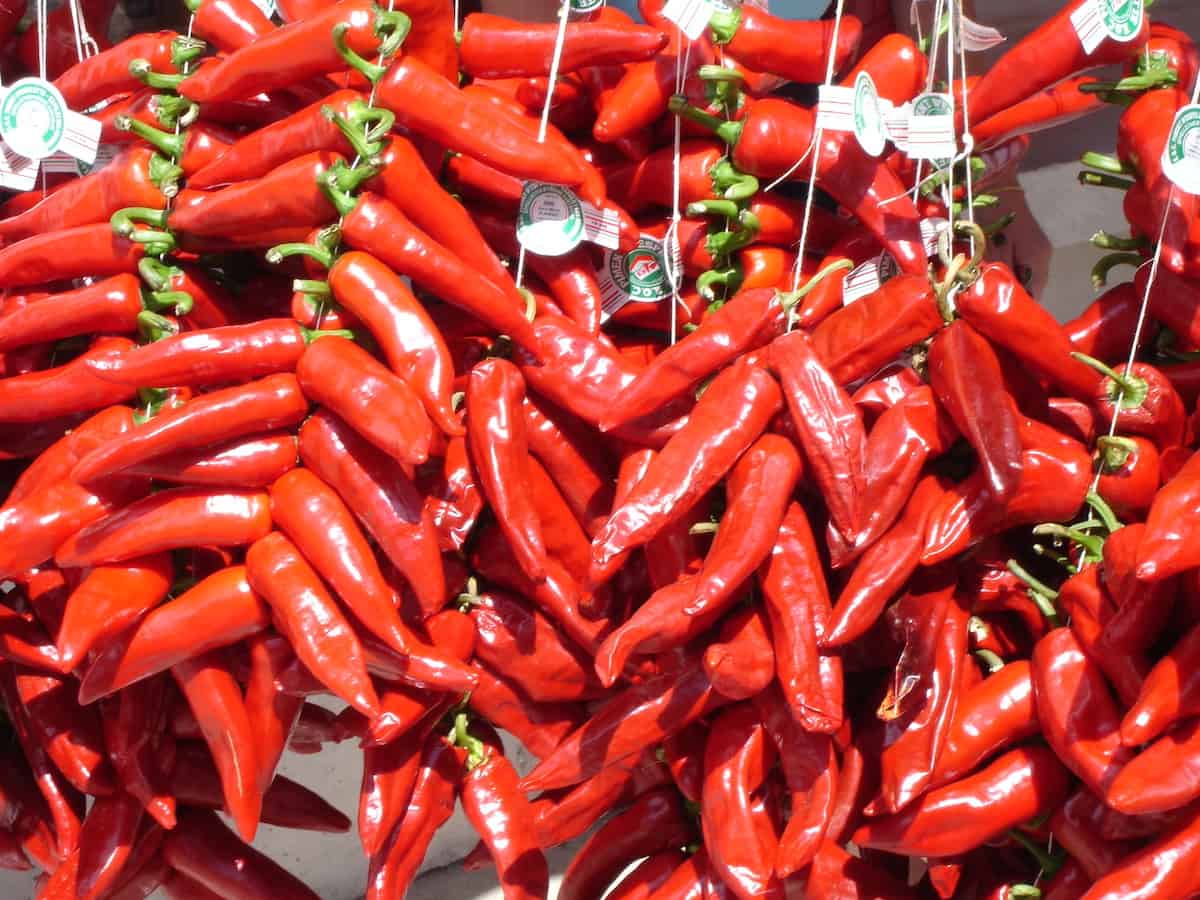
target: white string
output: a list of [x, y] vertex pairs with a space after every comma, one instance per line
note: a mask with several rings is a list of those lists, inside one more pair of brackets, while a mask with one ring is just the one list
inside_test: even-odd
[[[927, 73], [925, 91], [927, 93], [932, 91], [936, 73], [936, 59], [940, 48], [941, 30], [940, 26], [941, 20], [945, 13], [945, 0], [937, 0], [934, 10], [933, 29], [931, 35], [930, 51], [928, 57]], [[922, 171], [924, 167], [924, 160], [919, 158], [916, 162], [912, 195], [914, 204], [919, 201], [919, 189], [926, 179], [922, 179]], [[936, 169], [929, 177], [936, 177]], [[917, 22], [920, 27], [920, 17], [918, 13]], [[888, 202], [898, 198], [890, 198]]]
[[38, 57], [39, 75], [44, 81], [47, 76], [47, 52], [48, 30], [48, 17], [47, 0], [37, 0], [36, 5], [38, 48]]
[[[956, 0], [958, 31], [960, 69], [961, 73], [960, 89], [963, 117], [963, 140], [964, 148], [973, 147], [967, 99], [967, 83], [966, 50], [962, 35], [964, 24], [964, 16], [960, 0]], [[975, 224], [973, 170], [968, 156], [966, 168], [966, 194], [968, 219], [973, 226]], [[974, 230], [972, 230], [970, 240], [972, 259], [976, 252], [976, 240]]]
[[83, 14], [78, 0], [69, 0], [78, 60], [82, 61], [99, 52], [98, 44], [88, 30], [86, 19]]
[[[537, 143], [544, 144], [547, 132], [553, 97], [553, 88], [557, 80], [565, 39], [565, 32], [570, 10], [569, 0], [562, 0], [559, 11], [556, 38], [548, 78], [548, 88], [546, 92], [538, 130]], [[524, 244], [520, 242], [515, 280], [516, 288], [521, 289], [523, 285], [526, 251]]]
[[[810, 148], [813, 156], [810, 179], [806, 195], [800, 235], [792, 275], [792, 292], [797, 290], [801, 274], [817, 185], [817, 181], [823, 135], [823, 130], [818, 113], [814, 123], [815, 129], [813, 142]], [[825, 78], [825, 86], [831, 84], [835, 68], [836, 51], [844, 7], [844, 0], [838, 0]], [[791, 331], [795, 324], [795, 306], [791, 306], [788, 311], [787, 332]], [[772, 183], [766, 190], [771, 189], [783, 179], [781, 178]], [[788, 174], [800, 165], [799, 161]]]
[[[674, 120], [673, 139], [672, 205], [672, 219], [664, 236], [663, 249], [664, 266], [671, 289], [670, 328], [669, 342], [673, 345], [677, 341], [678, 319], [678, 307], [681, 302], [679, 287], [682, 281], [682, 274], [676, 266], [676, 256], [672, 249], [678, 245], [678, 228], [681, 217], [680, 208], [681, 186], [681, 119], [677, 113]], [[680, 38], [684, 53], [676, 53], [675, 94], [683, 94], [685, 76], [690, 64], [691, 43], [681, 32]]]
[[[947, 83], [952, 93], [956, 67], [954, 19], [953, 14], [955, 0], [948, 0], [946, 12], [947, 19], [946, 42], [946, 60]], [[955, 182], [954, 177], [955, 169], [954, 165], [950, 165], [947, 171], [946, 181], [941, 185], [943, 204], [946, 209], [949, 222], [948, 226], [951, 231], [951, 242], [953, 239], [953, 222], [955, 218], [953, 205]]]

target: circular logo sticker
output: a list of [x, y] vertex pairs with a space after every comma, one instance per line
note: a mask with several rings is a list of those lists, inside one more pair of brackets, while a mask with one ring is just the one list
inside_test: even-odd
[[1188, 105], [1178, 111], [1171, 129], [1163, 152], [1162, 163], [1165, 174], [1184, 191], [1194, 194], [1200, 194], [1200, 105]]
[[572, 192], [558, 185], [530, 182], [525, 185], [519, 210], [517, 233], [518, 240], [530, 251], [545, 256], [557, 256], [564, 255], [580, 244], [584, 236], [584, 217], [582, 207], [578, 199]]
[[609, 273], [614, 283], [634, 302], [651, 303], [658, 302], [670, 294], [661, 243], [652, 237], [643, 236], [635, 249], [626, 254], [610, 253], [608, 261]]
[[886, 142], [886, 133], [877, 90], [870, 75], [862, 71], [857, 77], [854, 88], [853, 117], [855, 135], [865, 152], [872, 156], [878, 156], [883, 152]]
[[1099, 0], [1100, 7], [1105, 28], [1112, 39], [1121, 42], [1127, 42], [1133, 40], [1141, 30], [1144, 13], [1143, 0]]
[[19, 80], [9, 87], [0, 105], [0, 136], [15, 154], [31, 159], [41, 159], [52, 155], [62, 142], [68, 108], [61, 94], [53, 84], [38, 78], [31, 77]]

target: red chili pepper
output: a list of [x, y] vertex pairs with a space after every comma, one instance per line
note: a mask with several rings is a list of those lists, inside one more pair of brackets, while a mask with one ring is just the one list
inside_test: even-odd
[[592, 537], [599, 530], [612, 507], [612, 474], [606, 457], [593, 449], [589, 436], [564, 414], [527, 396], [523, 406], [529, 449], [551, 476], [586, 533]]
[[264, 488], [295, 467], [298, 461], [297, 439], [293, 436], [276, 433], [237, 439], [231, 442], [197, 450], [166, 454], [132, 466], [129, 472], [174, 484], [219, 486], [239, 488]]
[[625, 552], [645, 543], [685, 512], [727, 472], [745, 449], [755, 440], [783, 403], [778, 385], [765, 372], [745, 364], [726, 369], [709, 385], [684, 427], [667, 445], [651, 465], [646, 475], [610, 517], [603, 531], [594, 539], [591, 581], [594, 586], [612, 577]]
[[294, 425], [308, 413], [308, 405], [294, 376], [280, 373], [248, 384], [215, 391], [197, 398], [180, 407], [162, 412], [152, 420], [131, 432], [114, 438], [84, 456], [71, 473], [73, 480], [86, 483], [168, 453], [196, 448], [266, 429]]
[[[164, 161], [169, 160], [188, 180], [193, 173], [202, 169], [226, 152], [236, 139], [235, 135], [222, 128], [202, 123], [195, 123], [177, 134], [162, 130], [136, 116], [118, 115], [113, 119], [113, 127], [119, 132], [129, 132], [136, 138], [141, 138], [158, 151]], [[176, 194], [168, 185], [163, 188], [178, 204], [190, 206], [204, 200], [204, 196], [191, 189]], [[153, 208], [161, 208], [160, 203]]]
[[472, 710], [511, 734], [537, 759], [549, 757], [568, 735], [579, 726], [584, 717], [582, 706], [573, 703], [532, 701], [516, 687], [481, 663], [476, 661], [475, 666], [480, 680], [467, 699]]
[[268, 17], [250, 0], [187, 0], [186, 4], [192, 15], [192, 32], [202, 39], [209, 42], [220, 52], [230, 54], [263, 38], [277, 28]]
[[171, 752], [159, 729], [164, 725], [167, 703], [166, 682], [164, 678], [146, 679], [126, 687], [113, 699], [102, 704], [102, 719], [108, 755], [124, 791], [131, 796], [164, 828], [174, 828], [176, 823], [176, 803], [174, 797], [166, 788], [164, 767], [170, 766]]
[[243, 566], [234, 566], [214, 573], [169, 603], [156, 608], [124, 635], [99, 648], [82, 680], [79, 696], [80, 702], [86, 704], [167, 669], [194, 656], [235, 643], [270, 626], [270, 613], [262, 599], [250, 589]]
[[839, 72], [857, 51], [862, 31], [862, 23], [852, 15], [842, 16], [836, 28], [837, 47], [833, 49], [835, 26], [832, 21], [799, 21], [776, 17], [761, 8], [738, 8], [717, 13], [709, 24], [715, 45], [723, 47], [741, 64], [753, 70], [779, 76], [787, 80], [802, 83], [816, 83], [824, 80], [831, 53], [833, 54], [833, 72]]
[[1200, 854], [1200, 815], [1197, 815], [1138, 851], [1120, 861], [1112, 871], [1094, 883], [1084, 896], [1092, 900], [1148, 900], [1153, 897], [1186, 896], [1198, 890], [1196, 861]]
[[665, 884], [670, 877], [686, 858], [682, 852], [677, 849], [669, 849], [652, 855], [626, 874], [606, 896], [612, 900], [646, 900], [660, 887]]
[[248, 716], [239, 687], [230, 670], [230, 661], [225, 650], [213, 650], [173, 665], [171, 672], [198, 721], [219, 772], [226, 807], [243, 839], [252, 840], [257, 829], [262, 802], [262, 792], [258, 785], [258, 770], [255, 752], [254, 727]]
[[723, 624], [716, 642], [709, 644], [703, 658], [704, 667], [716, 691], [730, 700], [750, 699], [765, 690], [775, 677], [775, 658], [767, 623], [760, 612], [753, 607], [734, 612]]
[[454, 812], [456, 791], [464, 761], [463, 752], [439, 736], [429, 736], [422, 749], [417, 777], [403, 817], [384, 845], [371, 859], [367, 882], [367, 900], [380, 900], [403, 895], [416, 877], [418, 869], [436, 833]]
[[14, 663], [42, 671], [65, 672], [68, 668], [60, 659], [56, 647], [40, 625], [30, 617], [17, 613], [3, 606], [0, 610], [0, 656]]
[[[613, 86], [593, 99], [597, 106], [597, 116], [592, 131], [595, 139], [603, 143], [612, 143], [631, 137], [641, 130], [655, 123], [666, 112], [676, 84], [676, 73], [685, 55], [684, 36], [673, 26], [651, 21], [652, 26], [664, 28], [670, 36], [668, 45], [656, 58], [628, 66]], [[686, 48], [689, 65], [682, 73], [685, 80], [694, 72], [695, 68], [712, 60], [713, 52], [707, 40], [693, 42]]]
[[7, 245], [46, 233], [63, 229], [108, 222], [110, 216], [126, 207], [143, 207], [162, 210], [178, 189], [177, 181], [182, 177], [182, 170], [150, 148], [134, 147], [125, 150], [108, 165], [89, 175], [76, 179], [48, 196], [43, 202], [20, 214], [0, 221], [0, 239]]
[[138, 281], [131, 275], [119, 275], [76, 290], [45, 296], [23, 306], [6, 307], [0, 315], [0, 353], [25, 346], [93, 333], [136, 333], [143, 306]]
[[1071, 78], [1029, 95], [1024, 99], [1001, 108], [997, 112], [978, 124], [972, 123], [971, 133], [980, 150], [996, 147], [1016, 137], [1066, 125], [1103, 108], [1105, 102], [1097, 93], [1083, 91], [1083, 87], [1098, 82], [1097, 78], [1089, 76]]
[[473, 683], [473, 674], [440, 649], [425, 644], [401, 620], [396, 610], [395, 598], [350, 510], [330, 487], [308, 469], [295, 469], [271, 486], [273, 516], [277, 524], [296, 544], [300, 551], [364, 626], [405, 658], [407, 677], [448, 690], [469, 690]]
[[[546, 792], [532, 801], [539, 843], [544, 849], [558, 846], [584, 834], [604, 815], [632, 794], [640, 794], [670, 780], [662, 765], [646, 752], [634, 760], [628, 759], [608, 767], [577, 785]], [[694, 797], [699, 797], [698, 787]]]
[[110, 383], [96, 376], [90, 368], [90, 362], [114, 357], [132, 347], [132, 342], [125, 338], [101, 337], [96, 340], [88, 350], [66, 364], [7, 378], [0, 379], [0, 422], [31, 423], [74, 413], [95, 410], [131, 399], [136, 393], [134, 388]]
[[204, 543], [217, 546], [244, 546], [252, 543], [270, 532], [269, 498], [263, 493], [248, 491], [213, 491], [202, 488], [182, 487], [159, 492], [139, 500], [80, 530], [58, 548], [55, 557], [61, 567], [77, 567], [116, 562], [159, 551], [193, 546], [197, 538], [197, 529], [202, 534]]
[[123, 564], [100, 566], [91, 569], [68, 599], [65, 615], [57, 636], [59, 658], [66, 667], [73, 668], [81, 662], [94, 645], [104, 642], [136, 621], [165, 598], [171, 585], [173, 566], [168, 555], [156, 554]]
[[248, 98], [263, 92], [289, 87], [313, 77], [344, 69], [343, 60], [330, 36], [332, 29], [342, 25], [342, 40], [360, 54], [370, 55], [398, 48], [408, 30], [410, 19], [402, 13], [387, 13], [369, 0], [349, 0], [319, 11], [304, 19], [274, 30], [224, 58], [203, 65], [177, 85], [180, 94], [200, 104]]
[[704, 714], [710, 703], [712, 688], [699, 662], [692, 660], [676, 671], [652, 678], [612, 695], [587, 723], [574, 731], [520, 783], [525, 791], [545, 790], [575, 784], [592, 776], [608, 766], [658, 743], [663, 739]]
[[1144, 581], [1159, 581], [1200, 564], [1186, 528], [1186, 523], [1197, 503], [1196, 486], [1197, 474], [1200, 470], [1200, 454], [1194, 454], [1177, 474], [1158, 491], [1147, 515], [1146, 530], [1137, 554], [1137, 577]]
[[326, 410], [318, 410], [299, 431], [301, 457], [305, 465], [337, 492], [411, 586], [421, 610], [428, 614], [441, 609], [445, 602], [445, 575], [431, 513], [426, 510], [416, 487], [392, 460], [360, 437], [348, 425]]
[[1179, 640], [1151, 669], [1136, 700], [1126, 713], [1121, 725], [1122, 743], [1130, 747], [1148, 743], [1162, 734], [1166, 728], [1179, 720], [1197, 714], [1193, 711], [1200, 707], [1200, 685], [1197, 681], [1197, 669], [1191, 664], [1200, 654], [1200, 630], [1192, 629]]
[[88, 418], [58, 440], [34, 459], [15, 481], [6, 500], [7, 505], [15, 504], [38, 491], [68, 478], [70, 473], [81, 457], [111, 438], [127, 432], [135, 426], [133, 411], [123, 406], [111, 406]]
[[[788, 440], [768, 433], [746, 450], [730, 472], [727, 484], [727, 507], [715, 540], [698, 574], [660, 589], [607, 638], [597, 653], [595, 668], [602, 682], [609, 686], [616, 680], [631, 655], [655, 653], [685, 644], [705, 630], [736, 600], [738, 588], [770, 554], [801, 468], [798, 454]], [[655, 475], [653, 467], [667, 454], [665, 450], [633, 491], [634, 495]], [[628, 498], [620, 509], [636, 509]]]
[[146, 60], [148, 70], [161, 73], [179, 72], [204, 52], [205, 47], [202, 41], [165, 30], [151, 33], [133, 34], [115, 46], [106, 49], [73, 65], [55, 79], [54, 83], [72, 109], [82, 110], [114, 95], [135, 91], [142, 83], [130, 70], [130, 64], [136, 60]]
[[[463, 20], [459, 49], [461, 70], [476, 78], [496, 78], [545, 76], [549, 74], [557, 33], [557, 25], [519, 22], [501, 16], [473, 13]], [[597, 21], [569, 23], [564, 33], [559, 71], [565, 73], [592, 66], [614, 65], [650, 59], [667, 45], [667, 36], [653, 27]]]
[[276, 863], [244, 843], [225, 826], [213, 811], [187, 810], [180, 818], [179, 826], [168, 835], [163, 846], [163, 856], [168, 864], [215, 893], [230, 900], [259, 900], [267, 896], [284, 900], [318, 900], [318, 896]]
[[380, 714], [379, 700], [367, 674], [361, 646], [353, 632], [314, 572], [292, 543], [280, 534], [271, 534], [257, 541], [247, 553], [247, 576], [253, 589], [258, 590], [272, 607], [273, 617], [292, 642], [299, 659], [332, 691], [374, 721], [376, 735], [391, 724], [377, 718]]
[[1057, 629], [1040, 640], [1033, 653], [1033, 679], [1035, 703], [1044, 734], [1056, 753], [1093, 791], [1103, 795], [1123, 765], [1132, 757], [1132, 753], [1121, 745], [1119, 732], [1120, 716], [1107, 690], [1102, 670], [1087, 657], [1079, 643], [1069, 629]]
[[970, 91], [968, 101], [971, 122], [981, 122], [1041, 90], [1089, 68], [1121, 62], [1136, 55], [1149, 36], [1149, 18], [1145, 17], [1138, 33], [1125, 43], [1107, 37], [1091, 55], [1085, 52], [1071, 18], [1083, 3], [1072, 0], [1035, 30], [1005, 52]]

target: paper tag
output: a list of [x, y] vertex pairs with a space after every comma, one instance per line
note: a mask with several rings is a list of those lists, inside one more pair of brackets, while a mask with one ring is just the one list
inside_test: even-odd
[[525, 182], [518, 214], [517, 239], [528, 251], [545, 256], [559, 256], [567, 254], [585, 239], [585, 225], [582, 204], [572, 192], [558, 185], [535, 182]]
[[70, 110], [58, 89], [48, 81], [31, 77], [22, 79], [5, 88], [0, 99], [0, 135], [14, 152], [31, 159], [43, 159], [59, 151], [88, 162], [94, 161], [102, 127], [100, 122]]
[[984, 51], [1007, 41], [1006, 36], [996, 29], [989, 26], [982, 25], [964, 16], [961, 19], [961, 30], [962, 46], [969, 52], [977, 52]]
[[912, 102], [907, 102], [900, 106], [892, 106], [885, 114], [885, 126], [890, 140], [901, 150], [907, 152], [910, 138], [909, 127], [909, 121], [912, 111]]
[[884, 123], [884, 111], [872, 77], [864, 71], [857, 76], [854, 87], [853, 110], [854, 133], [862, 149], [871, 156], [876, 157], [881, 155], [886, 145], [887, 135]]
[[898, 268], [893, 257], [885, 251], [876, 258], [866, 261], [846, 275], [843, 284], [843, 304], [848, 305], [879, 290], [882, 284], [898, 274]]
[[1144, 14], [1143, 0], [1086, 0], [1071, 14], [1070, 18], [1085, 52], [1090, 55], [1098, 48], [1106, 37], [1119, 42], [1132, 41], [1140, 31]]
[[1190, 194], [1200, 194], [1200, 105], [1188, 105], [1177, 111], [1162, 157], [1163, 172], [1181, 189]]
[[89, 163], [79, 160], [74, 161], [78, 175], [82, 177], [95, 172], [109, 165], [124, 150], [120, 145], [102, 144], [98, 148], [93, 162]]
[[854, 88], [836, 85], [820, 85], [818, 95], [816, 126], [826, 131], [854, 131], [854, 101], [855, 93]]
[[18, 191], [26, 191], [31, 189], [36, 185], [39, 166], [37, 160], [32, 160], [21, 156], [15, 153], [8, 147], [0, 144], [0, 187]]
[[642, 235], [637, 246], [634, 250], [624, 254], [609, 250], [604, 255], [604, 263], [598, 274], [602, 300], [602, 321], [606, 321], [618, 310], [630, 302], [643, 303], [656, 303], [671, 296], [671, 292], [664, 255], [664, 243], [649, 235]]
[[935, 160], [939, 168], [945, 167], [957, 151], [952, 98], [946, 93], [923, 93], [913, 101], [912, 114], [909, 120], [908, 155], [915, 159]]
[[939, 236], [949, 225], [949, 220], [939, 217], [923, 219], [920, 223], [920, 230], [923, 246], [928, 257], [937, 254]]
[[669, 0], [662, 9], [662, 16], [677, 25], [686, 37], [690, 40], [695, 40], [699, 38], [707, 27], [715, 11], [715, 7], [711, 0]]
[[584, 239], [611, 250], [615, 250], [619, 247], [620, 234], [619, 215], [615, 209], [599, 209], [583, 201], [579, 201], [583, 213], [584, 223]]

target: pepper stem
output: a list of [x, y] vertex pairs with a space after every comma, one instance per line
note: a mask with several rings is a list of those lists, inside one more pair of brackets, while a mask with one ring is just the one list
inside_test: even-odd
[[320, 297], [328, 297], [333, 295], [327, 282], [318, 280], [300, 279], [294, 279], [292, 285], [293, 291]]
[[1143, 257], [1137, 253], [1120, 252], [1109, 254], [1101, 258], [1093, 267], [1091, 273], [1091, 281], [1095, 289], [1103, 288], [1107, 284], [1108, 276], [1112, 269], [1122, 265], [1137, 267], [1143, 263]]
[[1006, 569], [1027, 585], [1030, 597], [1051, 627], [1058, 627], [1059, 623], [1058, 615], [1054, 603], [1058, 596], [1057, 592], [1036, 578], [1014, 559], [1009, 559], [1006, 564]]
[[1121, 469], [1127, 462], [1130, 456], [1137, 452], [1137, 444], [1129, 438], [1118, 436], [1103, 435], [1098, 438], [1096, 443], [1100, 456], [1103, 471], [1111, 473]]
[[1049, 877], [1056, 873], [1063, 863], [1061, 859], [1054, 857], [1033, 841], [1026, 835], [1016, 829], [1009, 829], [1008, 836], [1027, 850], [1035, 859], [1044, 874]]
[[1132, 179], [1120, 177], [1107, 173], [1088, 171], [1081, 171], [1078, 175], [1079, 182], [1084, 185], [1106, 187], [1126, 191], [1133, 187], [1135, 183]]
[[801, 287], [794, 291], [778, 294], [781, 305], [790, 313], [793, 308], [816, 287], [824, 280], [837, 271], [854, 268], [850, 259], [840, 259], [823, 268], [816, 273]]
[[1140, 93], [1152, 90], [1177, 85], [1179, 80], [1178, 73], [1169, 66], [1156, 66], [1152, 65], [1139, 70], [1137, 74], [1124, 77], [1115, 82], [1093, 82], [1079, 85], [1080, 92], [1091, 94], [1125, 94]]
[[1116, 156], [1109, 154], [1104, 154], [1092, 151], [1083, 153], [1080, 160], [1083, 165], [1098, 171], [1118, 175], [1135, 175], [1136, 173], [1127, 166]]
[[730, 145], [735, 145], [740, 138], [744, 124], [739, 121], [727, 121], [704, 111], [688, 103], [686, 97], [679, 95], [674, 95], [669, 101], [668, 107], [669, 111], [711, 130], [721, 139]]
[[160, 124], [169, 129], [188, 126], [194, 122], [199, 113], [198, 105], [184, 97], [170, 94], [155, 94], [151, 101], [151, 107]]
[[1099, 229], [1090, 239], [1090, 243], [1097, 248], [1112, 251], [1133, 252], [1148, 247], [1148, 243], [1145, 238], [1132, 237], [1126, 238], [1121, 238]]
[[[186, 65], [197, 59], [205, 52], [206, 46], [205, 42], [193, 37], [180, 35], [171, 41], [171, 63], [177, 70], [182, 72]], [[194, 1], [198, 9], [201, 0], [184, 0], [189, 3]]]
[[311, 258], [327, 269], [333, 265], [333, 256], [327, 249], [311, 243], [301, 242], [289, 242], [277, 245], [269, 249], [265, 254], [266, 262], [273, 264], [280, 264], [285, 258], [301, 255]]
[[153, 292], [161, 292], [169, 289], [173, 278], [182, 274], [182, 270], [156, 259], [148, 257], [141, 260], [138, 265], [138, 273]]
[[1012, 885], [1008, 887], [1006, 900], [1040, 900], [1042, 893], [1040, 889], [1032, 884], [1022, 884]]
[[705, 300], [712, 301], [716, 299], [715, 287], [719, 285], [725, 287], [727, 292], [731, 292], [731, 286], [740, 284], [742, 272], [739, 266], [730, 266], [725, 268], [709, 270], [698, 276], [696, 280], [696, 288], [698, 292]]
[[537, 302], [533, 292], [526, 288], [522, 287], [517, 290], [521, 294], [525, 301], [524, 315], [529, 322], [533, 322], [536, 318], [537, 310]]
[[1101, 361], [1080, 352], [1071, 352], [1072, 357], [1104, 375], [1113, 382], [1107, 388], [1109, 399], [1120, 403], [1122, 409], [1135, 409], [1142, 406], [1148, 393], [1149, 386], [1146, 380], [1128, 372], [1120, 373]]
[[375, 13], [374, 32], [377, 37], [381, 38], [379, 53], [380, 59], [385, 59], [395, 54], [404, 42], [412, 28], [412, 19], [405, 13], [398, 10], [387, 10], [377, 7]]
[[1078, 529], [1054, 523], [1046, 523], [1033, 527], [1033, 534], [1055, 537], [1075, 542], [1084, 548], [1086, 554], [1097, 559], [1101, 558], [1103, 554], [1103, 539], [1095, 535], [1089, 535]]
[[710, 235], [706, 238], [706, 249], [715, 258], [723, 258], [753, 243], [760, 229], [760, 223], [757, 216], [744, 209], [738, 215], [738, 223], [741, 227], [737, 230], [721, 232]]
[[149, 173], [151, 180], [167, 198], [172, 198], [177, 195], [179, 188], [179, 181], [184, 175], [183, 169], [162, 155], [156, 153], [150, 158], [149, 167]]
[[194, 303], [192, 296], [188, 292], [163, 290], [157, 291], [143, 292], [142, 299], [143, 305], [146, 309], [156, 313], [170, 310], [175, 316], [186, 316], [192, 311]]
[[129, 63], [129, 73], [148, 86], [157, 90], [168, 90], [175, 91], [187, 76], [176, 74], [165, 74], [152, 71], [150, 60], [142, 59], [135, 59]]
[[1093, 491], [1089, 491], [1085, 499], [1089, 507], [1099, 516], [1101, 521], [1110, 534], [1121, 529], [1123, 525], [1110, 505], [1098, 494]]
[[454, 740], [456, 745], [464, 748], [468, 751], [467, 769], [474, 769], [484, 762], [486, 758], [486, 747], [482, 741], [470, 735], [468, 729], [468, 716], [464, 711], [455, 715], [454, 730]]
[[301, 331], [306, 345], [311, 343], [324, 337], [341, 337], [352, 341], [356, 339], [356, 335], [353, 331], [346, 329], [313, 329], [301, 326]]
[[983, 665], [989, 674], [993, 674], [1003, 668], [1005, 664], [1003, 659], [993, 651], [981, 648], [977, 648], [973, 652], [978, 661]]
[[709, 22], [709, 26], [711, 31], [714, 44], [721, 45], [728, 44], [734, 37], [741, 22], [742, 14], [740, 7], [735, 5], [714, 12]]
[[[319, 185], [325, 193], [331, 203], [342, 217], [350, 214], [358, 203], [357, 198], [353, 196], [350, 189], [342, 185], [337, 169], [342, 164], [337, 164], [321, 174], [318, 178]], [[348, 173], [352, 171], [348, 167], [344, 170]]]
[[719, 523], [715, 522], [698, 522], [690, 526], [688, 534], [693, 535], [716, 534], [719, 529]]
[[708, 199], [689, 203], [686, 208], [685, 214], [692, 217], [708, 215], [716, 215], [732, 219], [738, 217], [739, 209], [736, 203], [731, 200]]
[[118, 115], [114, 121], [114, 125], [118, 130], [129, 132], [145, 140], [161, 153], [176, 161], [182, 156], [184, 147], [184, 134], [170, 134], [129, 116], [125, 115]]
[[332, 37], [336, 48], [338, 52], [349, 66], [357, 71], [373, 84], [377, 84], [382, 78], [386, 71], [386, 67], [368, 61], [350, 47], [346, 40], [346, 34], [350, 27], [348, 23], [340, 23], [332, 29]]
[[702, 80], [710, 82], [718, 82], [742, 84], [746, 77], [737, 70], [718, 65], [707, 64], [699, 67], [696, 71], [696, 75]]
[[139, 334], [145, 342], [152, 343], [177, 334], [178, 330], [176, 324], [169, 319], [157, 313], [145, 310], [137, 315], [137, 325]]
[[[331, 106], [321, 106], [321, 115], [334, 124], [354, 150], [357, 156], [363, 160], [376, 160], [382, 149], [382, 145], [378, 139], [372, 139], [371, 133], [365, 131], [361, 124], [357, 127], [348, 117], [338, 113]], [[385, 110], [381, 110], [391, 116], [391, 123], [394, 124], [394, 115]], [[391, 129], [390, 124], [384, 133]]]
[[757, 178], [751, 175], [739, 172], [728, 159], [724, 159], [712, 167], [710, 174], [715, 188], [726, 200], [741, 201], [748, 199], [759, 191], [759, 182]]

